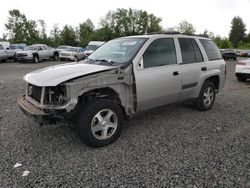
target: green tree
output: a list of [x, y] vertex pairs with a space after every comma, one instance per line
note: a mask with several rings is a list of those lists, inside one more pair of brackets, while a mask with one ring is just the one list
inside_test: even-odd
[[8, 21], [5, 25], [5, 27], [8, 32], [8, 36], [10, 40], [10, 42], [14, 43], [23, 42], [28, 43], [26, 44], [31, 44], [38, 40], [39, 36], [38, 37], [38, 32], [36, 28], [37, 26], [36, 22], [32, 20], [28, 20], [24, 14], [20, 13], [20, 11], [16, 9], [12, 9], [14, 10], [10, 10], [9, 13]]
[[73, 46], [77, 46], [76, 35], [75, 31], [72, 27], [72, 26], [65, 25], [60, 34], [61, 42], [61, 44], [69, 45]]
[[245, 42], [246, 40], [246, 26], [241, 17], [237, 16], [236, 16], [232, 19], [231, 26], [231, 30], [229, 36], [229, 40], [232, 42], [233, 46], [233, 47], [237, 47], [237, 46], [240, 41]]
[[179, 24], [177, 27], [177, 31], [178, 31], [184, 34], [194, 34], [196, 31], [193, 25], [190, 23], [184, 20], [185, 21], [183, 21], [180, 23]]
[[[115, 38], [116, 37], [134, 35], [143, 34], [151, 32], [158, 32], [162, 30], [162, 29], [161, 25], [160, 27], [161, 19], [152, 14], [147, 13], [146, 11], [129, 9], [118, 9], [115, 11], [109, 11], [103, 19], [101, 19], [101, 26], [100, 31], [105, 32], [105, 31], [110, 32], [112, 33], [110, 34], [105, 34], [105, 36], [111, 36], [111, 38]], [[101, 29], [104, 28], [106, 29]]]
[[39, 21], [38, 19], [38, 24], [40, 27], [39, 34], [40, 42], [42, 43], [46, 43], [48, 38], [46, 32], [46, 24], [44, 20], [40, 19]]
[[60, 43], [60, 34], [61, 32], [59, 28], [58, 24], [54, 24], [53, 27], [53, 28], [50, 32], [50, 39], [52, 44], [49, 45], [53, 46], [58, 46]]
[[102, 27], [100, 28], [95, 30], [93, 37], [93, 40], [102, 41], [108, 41], [112, 39], [113, 38], [112, 31], [108, 26], [104, 26], [106, 27]]
[[208, 38], [213, 39], [215, 38], [214, 33], [209, 31], [206, 29], [205, 29], [202, 35]]
[[228, 40], [230, 39], [223, 37], [225, 38], [221, 38], [221, 36], [215, 36], [213, 39], [216, 44], [218, 47], [223, 49], [232, 48], [232, 43]]
[[80, 24], [79, 25], [79, 35], [80, 45], [82, 46], [86, 46], [89, 42], [90, 41], [92, 40], [94, 33], [94, 26], [93, 22], [89, 19], [86, 20], [86, 21]]

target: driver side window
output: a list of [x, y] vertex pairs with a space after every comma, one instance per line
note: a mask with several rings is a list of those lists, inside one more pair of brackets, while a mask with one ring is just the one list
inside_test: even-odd
[[174, 40], [171, 38], [160, 38], [162, 39], [157, 39], [151, 43], [145, 52], [143, 56], [143, 60], [144, 68], [154, 67], [168, 65], [177, 63], [176, 53], [175, 49]]

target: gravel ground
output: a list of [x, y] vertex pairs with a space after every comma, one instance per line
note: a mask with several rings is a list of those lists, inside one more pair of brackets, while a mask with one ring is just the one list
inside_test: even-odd
[[[68, 126], [39, 126], [25, 117], [16, 104], [16, 97], [24, 93], [24, 83], [22, 76], [34, 69], [60, 63], [61, 62], [45, 62], [37, 64], [0, 63], [0, 171], [0, 187], [133, 187], [250, 187], [250, 82], [244, 83], [238, 82], [234, 75], [235, 62], [229, 61], [227, 65], [228, 71], [227, 82], [222, 92], [218, 94], [213, 109], [207, 112], [201, 112], [194, 109], [188, 104], [178, 104], [160, 108], [136, 117], [131, 122], [126, 122], [123, 133], [118, 141], [106, 147], [96, 149], [85, 146]], [[21, 176], [25, 170], [31, 172], [26, 176]], [[17, 163], [22, 163], [20, 167], [16, 168], [12, 167]]]

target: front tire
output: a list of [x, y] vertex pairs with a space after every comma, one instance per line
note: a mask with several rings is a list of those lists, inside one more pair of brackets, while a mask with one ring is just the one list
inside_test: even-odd
[[79, 115], [77, 125], [78, 132], [81, 140], [86, 144], [93, 147], [99, 147], [108, 145], [112, 143], [119, 138], [122, 131], [123, 118], [123, 114], [120, 106], [112, 101], [105, 99], [96, 99], [98, 100], [91, 101], [83, 104], [83, 108]]
[[56, 52], [53, 57], [54, 61], [58, 61], [59, 60], [59, 56]]
[[33, 55], [33, 61], [34, 63], [38, 63], [39, 62], [39, 58], [36, 54], [34, 57]]
[[196, 102], [196, 106], [198, 110], [205, 111], [210, 110], [212, 107], [214, 103], [216, 95], [215, 88], [214, 84], [213, 83], [209, 81], [205, 81], [203, 84], [203, 85], [200, 92], [199, 97]]

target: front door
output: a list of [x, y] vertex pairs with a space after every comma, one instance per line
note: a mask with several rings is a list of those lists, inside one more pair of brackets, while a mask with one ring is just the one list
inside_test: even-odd
[[178, 101], [180, 98], [181, 93], [182, 81], [180, 70], [180, 65], [177, 64], [176, 49], [175, 50], [174, 40], [171, 38], [160, 38], [162, 39], [157, 39], [152, 42], [145, 51], [140, 62], [139, 62], [141, 69], [135, 72], [135, 77], [136, 81], [137, 103], [137, 111], [140, 111]]

